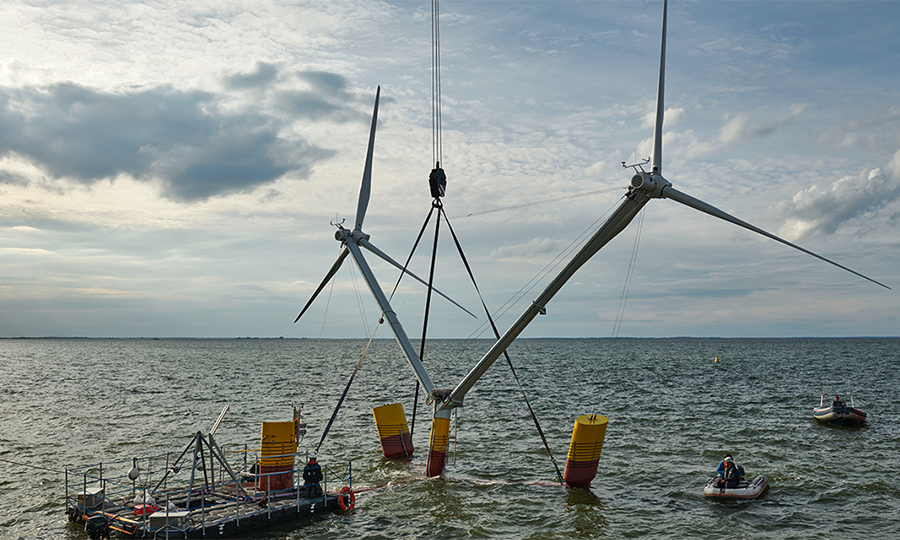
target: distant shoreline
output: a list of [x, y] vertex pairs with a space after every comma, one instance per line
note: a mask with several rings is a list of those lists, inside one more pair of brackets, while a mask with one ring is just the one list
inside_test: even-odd
[[[761, 339], [780, 340], [797, 339], [820, 340], [861, 339], [900, 339], [900, 336], [848, 336], [826, 337], [821, 336], [761, 337], [748, 336], [734, 337], [684, 336], [670, 336], [668, 337], [534, 337], [517, 338], [516, 341], [527, 340], [531, 341], [544, 340], [604, 340], [608, 341], [623, 340], [688, 340], [692, 339], [717, 340]], [[354, 340], [366, 340], [366, 338], [355, 337], [339, 338], [278, 337], [94, 337], [72, 336], [42, 336], [38, 337], [19, 336], [15, 337], [0, 337], [0, 340], [143, 340], [147, 341], [162, 340], [268, 340], [301, 341], [315, 339], [325, 341]], [[431, 338], [435, 340], [480, 341], [495, 341], [490, 338]], [[396, 341], [392, 338], [378, 338], [374, 341]], [[410, 338], [416, 340], [421, 338]]]

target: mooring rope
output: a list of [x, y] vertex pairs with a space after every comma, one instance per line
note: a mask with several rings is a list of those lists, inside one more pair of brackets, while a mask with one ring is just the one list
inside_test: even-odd
[[54, 473], [63, 474], [65, 473], [65, 470], [59, 471], [61, 470], [52, 469], [48, 468], [10, 460], [2, 458], [0, 458], [0, 462], [1, 461], [19, 466], [32, 468], [34, 469], [41, 470]]
[[[616, 187], [597, 190], [535, 201], [502, 207], [455, 216], [453, 219], [462, 219], [480, 216], [493, 213], [539, 205], [544, 204], [589, 196], [616, 191], [624, 191], [628, 187]], [[378, 232], [383, 232], [403, 229], [408, 228], [406, 224], [401, 226], [373, 229]]]
[[362, 296], [360, 292], [360, 288], [356, 272], [354, 269], [354, 265], [350, 265], [350, 271], [356, 299], [360, 315], [363, 325], [365, 333], [368, 334], [369, 330], [367, 318], [365, 312], [365, 304]]
[[628, 270], [626, 274], [625, 282], [623, 286], [623, 290], [613, 328], [612, 337], [617, 339], [624, 316], [625, 307], [630, 289], [631, 284], [642, 231], [644, 216], [645, 214], [642, 209], [638, 223], [634, 244]]
[[331, 417], [328, 422], [320, 440], [315, 450], [317, 454], [324, 441], [348, 393], [354, 379], [373, 341], [378, 329], [384, 318], [383, 313], [382, 316], [371, 335], [357, 363], [339, 400]]
[[[322, 342], [328, 314], [336, 280], [332, 279], [330, 285], [326, 303], [319, 334], [312, 359], [316, 362], [319, 358], [320, 350]], [[303, 398], [301, 402], [301, 410], [308, 399], [313, 375], [312, 369], [308, 369], [309, 376], [304, 389]]]
[[609, 188], [580, 193], [525, 203], [477, 212], [469, 213], [462, 217], [466, 218], [509, 210], [522, 208], [577, 198], [627, 189], [627, 187], [617, 187], [615, 188]]
[[[564, 262], [569, 255], [581, 246], [584, 238], [588, 236], [590, 232], [594, 230], [598, 223], [608, 215], [618, 203], [618, 199], [609, 208], [582, 231], [580, 235], [570, 242], [568, 246], [559, 253], [539, 271], [525, 284], [494, 312], [500, 317], [504, 315], [511, 309], [545, 277], [554, 269]], [[487, 329], [488, 322], [482, 322], [466, 339], [466, 341], [480, 337]]]

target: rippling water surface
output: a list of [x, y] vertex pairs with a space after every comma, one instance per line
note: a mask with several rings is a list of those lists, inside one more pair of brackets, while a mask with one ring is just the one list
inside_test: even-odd
[[[422, 477], [429, 425], [421, 403], [415, 430], [416, 457], [410, 462], [393, 462], [382, 458], [371, 412], [374, 406], [401, 401], [411, 419], [414, 379], [393, 340], [378, 340], [369, 352], [319, 456], [332, 465], [352, 459], [355, 488], [360, 489], [355, 510], [306, 523], [269, 529], [244, 538], [263, 539], [342, 538], [699, 538], [894, 538], [900, 529], [900, 339], [652, 339], [522, 340], [511, 349], [512, 359], [561, 468], [575, 417], [582, 414], [604, 414], [610, 421], [599, 469], [590, 490], [568, 489], [553, 484], [555, 473], [505, 361], [499, 360], [467, 397], [459, 415], [457, 451], [443, 478]], [[255, 442], [261, 420], [289, 420], [291, 401], [302, 402], [309, 431], [301, 450], [315, 446], [366, 343], [358, 340], [0, 340], [0, 539], [82, 539], [87, 537], [64, 517], [64, 468], [183, 449], [196, 431], [208, 431], [226, 402], [232, 406], [216, 436], [222, 442]], [[702, 488], [726, 450], [747, 468], [748, 475], [765, 474], [771, 479], [768, 491], [756, 501], [724, 502], [704, 500]], [[432, 378], [439, 387], [453, 387], [490, 345], [488, 341], [446, 341], [431, 342], [424, 357]], [[850, 384], [856, 405], [870, 413], [867, 427], [853, 429], [816, 425], [810, 415], [821, 394], [845, 394]]]

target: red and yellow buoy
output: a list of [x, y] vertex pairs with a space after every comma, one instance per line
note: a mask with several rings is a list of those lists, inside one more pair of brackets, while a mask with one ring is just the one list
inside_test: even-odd
[[565, 484], [570, 487], [576, 487], [587, 488], [595, 477], [608, 423], [608, 418], [601, 415], [582, 415], [577, 418], [574, 425], [563, 477]]
[[433, 418], [432, 426], [429, 443], [429, 452], [426, 467], [426, 476], [432, 477], [441, 475], [445, 465], [449, 445], [450, 413], [448, 409], [443, 411], [438, 411]]
[[399, 402], [374, 408], [373, 413], [384, 457], [395, 459], [411, 457], [414, 449], [403, 406]]
[[261, 433], [261, 458], [259, 464], [259, 475], [256, 481], [256, 489], [262, 491], [272, 491], [289, 488], [293, 486], [294, 455], [298, 447], [297, 434], [297, 419], [292, 421], [276, 422], [263, 422]]

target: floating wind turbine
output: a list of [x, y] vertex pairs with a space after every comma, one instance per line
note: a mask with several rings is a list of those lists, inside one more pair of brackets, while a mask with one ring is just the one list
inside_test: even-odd
[[652, 198], [667, 198], [778, 241], [886, 288], [886, 285], [762, 230], [706, 203], [674, 189], [669, 181], [662, 176], [662, 134], [664, 107], [664, 82], [666, 47], [667, 0], [664, 4], [658, 90], [653, 140], [653, 153], [650, 163], [651, 171], [645, 171], [641, 164], [633, 165], [635, 172], [627, 195], [607, 219], [509, 329], [499, 339], [453, 390], [436, 388], [433, 384], [360, 250], [362, 246], [402, 270], [400, 265], [372, 245], [362, 228], [371, 188], [371, 170], [378, 102], [377, 94], [354, 230], [350, 231], [339, 224], [335, 237], [343, 247], [340, 255], [297, 319], [303, 314], [328, 281], [332, 278], [348, 255], [352, 256], [383, 312], [417, 378], [431, 399], [434, 407], [426, 474], [430, 476], [440, 475], [443, 470], [449, 445], [449, 430], [452, 410], [462, 405], [466, 394], [497, 359], [537, 315], [545, 313], [547, 304], [564, 285], [587, 261], [626, 227]]
[[[348, 255], [352, 257], [381, 309], [405, 355], [420, 382], [430, 395], [434, 387], [393, 309], [390, 305], [389, 301], [368, 264], [360, 248], [364, 248], [427, 286], [426, 282], [405, 268], [371, 243], [370, 236], [361, 231], [370, 197], [373, 155], [380, 91], [380, 85], [377, 90], [370, 132], [355, 221], [353, 230], [349, 230], [340, 224], [335, 224], [338, 229], [335, 233], [335, 239], [342, 243], [341, 253], [294, 322], [299, 320], [331, 278], [335, 275]], [[470, 315], [476, 317], [457, 303], [436, 289], [433, 290]]]
[[676, 190], [662, 175], [662, 131], [664, 112], [664, 85], [667, 19], [667, 0], [665, 0], [662, 27], [662, 39], [656, 111], [653, 139], [653, 153], [651, 163], [651, 170], [648, 174], [642, 170], [633, 177], [631, 181], [632, 190], [646, 189], [649, 198], [668, 198], [700, 211], [742, 227], [787, 245], [840, 268], [888, 289], [889, 287], [873, 279], [801, 247], [739, 219], [709, 204]]
[[[433, 433], [439, 429], [445, 433], [452, 409], [461, 406], [465, 395], [494, 362], [538, 314], [546, 313], [546, 305], [580, 267], [627, 226], [651, 198], [667, 198], [768, 237], [799, 250], [888, 289], [886, 285], [837, 263], [807, 250], [736, 218], [709, 204], [674, 189], [662, 174], [662, 133], [664, 109], [664, 82], [666, 47], [667, 0], [664, 4], [658, 91], [653, 139], [653, 154], [650, 161], [651, 169], [648, 173], [640, 165], [634, 165], [636, 173], [631, 180], [631, 186], [625, 198], [587, 242], [509, 329], [491, 348], [456, 387], [440, 401], [436, 402], [432, 429]], [[441, 454], [446, 448], [432, 443], [429, 456], [437, 456], [437, 466], [427, 468], [427, 475], [440, 474], [443, 463]]]

